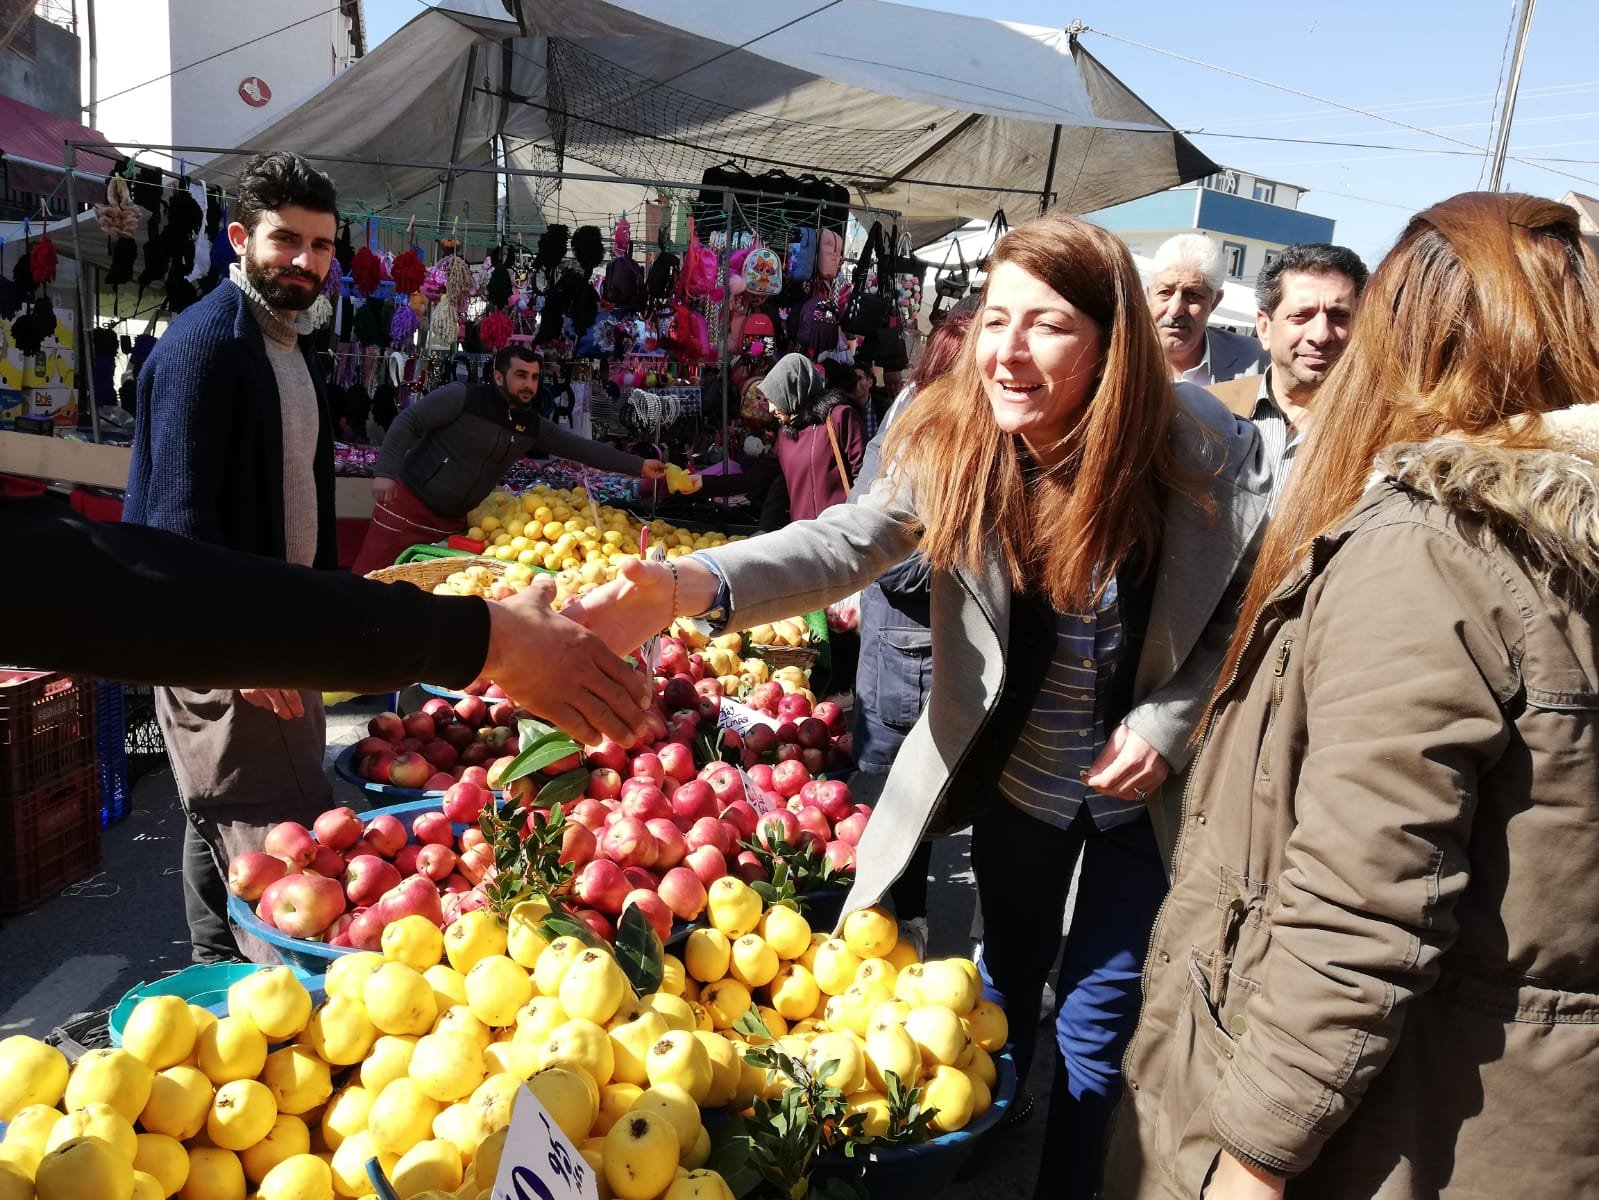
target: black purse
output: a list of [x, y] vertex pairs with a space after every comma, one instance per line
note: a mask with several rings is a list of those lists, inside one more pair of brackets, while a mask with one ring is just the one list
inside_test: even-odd
[[[957, 301], [965, 296], [970, 288], [969, 270], [958, 237], [952, 237], [950, 249], [946, 251], [946, 260], [940, 268], [934, 284], [936, 295], [941, 299]], [[949, 265], [949, 259], [951, 252], [955, 255], [959, 264], [958, 268], [952, 270]]]
[[854, 273], [850, 296], [842, 317], [842, 329], [850, 335], [871, 338], [886, 324], [892, 304], [891, 296], [882, 289], [887, 275], [879, 267], [879, 291], [868, 290], [867, 284], [870, 268], [875, 256], [880, 258], [883, 233], [880, 222], [874, 222]]
[[997, 209], [989, 224], [989, 230], [993, 235], [989, 250], [978, 265], [976, 269], [980, 272], [987, 273], [990, 257], [1010, 228], [1003, 209]]

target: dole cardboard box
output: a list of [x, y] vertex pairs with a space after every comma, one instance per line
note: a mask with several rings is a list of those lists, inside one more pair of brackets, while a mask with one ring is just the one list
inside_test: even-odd
[[25, 415], [49, 416], [57, 426], [75, 427], [77, 423], [77, 405], [75, 389], [69, 386], [37, 387], [25, 389]]

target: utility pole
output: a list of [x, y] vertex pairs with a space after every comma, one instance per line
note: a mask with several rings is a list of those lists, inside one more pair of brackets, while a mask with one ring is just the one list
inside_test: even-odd
[[1488, 190], [1496, 192], [1500, 190], [1523, 63], [1529, 35], [1537, 0], [1522, 0], [1510, 76], [1503, 110], [1493, 149], [1492, 163], [1488, 183]]
[[89, 73], [89, 90], [88, 103], [86, 107], [88, 128], [97, 128], [98, 89], [97, 72], [98, 57], [97, 52], [97, 29], [95, 13], [95, 0], [85, 0], [85, 11], [87, 27]]

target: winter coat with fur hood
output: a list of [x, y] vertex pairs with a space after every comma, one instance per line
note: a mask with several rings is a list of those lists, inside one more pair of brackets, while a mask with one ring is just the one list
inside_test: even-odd
[[1105, 1197], [1199, 1197], [1222, 1150], [1290, 1178], [1289, 1200], [1599, 1196], [1599, 601], [1599, 406], [1558, 415], [1562, 450], [1503, 450], [1448, 439], [1389, 448], [1362, 502], [1336, 531], [1321, 538], [1265, 608], [1219, 705], [1184, 799], [1173, 886], [1150, 940], [1142, 1017], [1126, 1061], [1127, 1093], [1113, 1133]]

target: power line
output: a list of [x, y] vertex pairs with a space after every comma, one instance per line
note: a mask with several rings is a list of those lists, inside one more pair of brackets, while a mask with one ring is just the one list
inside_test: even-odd
[[[1482, 151], [1464, 149], [1430, 148], [1326, 139], [1299, 138], [1215, 132], [1195, 129], [1179, 131], [1186, 137], [1204, 137], [1286, 144], [1392, 151], [1408, 154], [1477, 157]], [[1551, 162], [1578, 165], [1599, 165], [1599, 159], [1590, 159], [1549, 156], [1522, 156], [1516, 160], [1533, 165]], [[1594, 144], [1590, 141], [1565, 144], [1578, 145]]]
[[[1111, 40], [1247, 82], [1296, 96], [1306, 100], [1465, 147], [1477, 154], [1489, 154], [1489, 148], [1430, 129], [1392, 118], [1373, 111], [1318, 96], [1299, 89], [1158, 47], [1086, 26], [1082, 32], [1091, 32]], [[1511, 155], [1513, 161], [1559, 176], [1599, 187], [1599, 181]]]
[[[1505, 36], [1502, 46], [1498, 70], [1498, 77], [1490, 112], [1490, 130], [1497, 121], [1508, 54], [1516, 24], [1517, 0], [1510, 0], [1510, 14]], [[1489, 161], [1485, 158], [1479, 170], [1478, 187], [1481, 188]]]
[[315, 13], [284, 26], [222, 50], [208, 56], [183, 65], [163, 74], [108, 96], [98, 98], [97, 103], [101, 104], [166, 79], [191, 68], [211, 61], [309, 22], [340, 12], [342, 5], [336, 5], [331, 8]]

